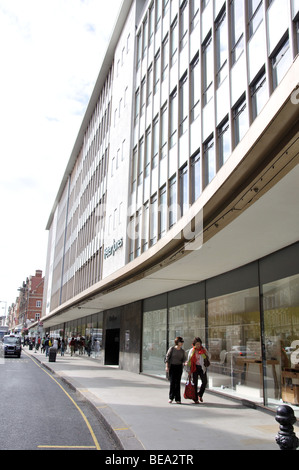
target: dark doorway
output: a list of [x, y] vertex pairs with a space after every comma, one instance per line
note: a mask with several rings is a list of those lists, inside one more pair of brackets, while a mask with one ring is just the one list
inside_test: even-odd
[[120, 329], [107, 329], [106, 331], [105, 352], [105, 365], [119, 365], [119, 358], [120, 336]]

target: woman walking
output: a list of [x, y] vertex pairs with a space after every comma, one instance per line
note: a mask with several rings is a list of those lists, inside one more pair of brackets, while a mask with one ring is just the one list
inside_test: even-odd
[[[195, 390], [195, 395], [196, 399], [194, 401], [197, 405], [199, 402], [203, 402], [203, 396], [207, 383], [207, 369], [208, 365], [207, 362], [209, 359], [209, 354], [207, 350], [203, 348], [201, 339], [197, 336], [193, 341], [193, 348], [189, 350], [187, 365], [187, 369], [189, 376], [193, 375], [193, 382]], [[198, 393], [198, 376], [201, 380], [201, 387]]]
[[169, 375], [170, 382], [169, 399], [169, 403], [172, 403], [174, 399], [179, 405], [181, 402], [181, 378], [183, 370], [183, 365], [186, 360], [186, 354], [183, 348], [184, 341], [182, 337], [177, 337], [174, 342], [176, 344], [168, 350], [166, 357], [166, 371]]

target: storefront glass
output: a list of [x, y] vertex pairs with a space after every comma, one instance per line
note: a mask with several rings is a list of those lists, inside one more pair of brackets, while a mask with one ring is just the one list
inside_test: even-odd
[[142, 369], [144, 373], [147, 373], [152, 375], [165, 376], [165, 366], [164, 359], [167, 347], [167, 308], [157, 310], [148, 312], [144, 312], [143, 323], [142, 359]]
[[299, 311], [299, 275], [290, 277], [272, 282], [263, 286], [264, 323], [265, 327], [266, 372], [265, 381], [265, 404], [271, 407], [275, 407], [282, 401], [287, 403], [293, 405], [297, 415], [299, 415]]
[[199, 301], [190, 303], [172, 307], [169, 310], [169, 346], [174, 345], [174, 339], [178, 336], [182, 336], [184, 340], [184, 348], [186, 352], [191, 348], [194, 337], [200, 337], [205, 344], [205, 301]]
[[258, 402], [263, 400], [262, 375], [260, 316], [259, 307], [259, 289], [256, 287], [209, 299], [208, 304], [208, 349], [211, 355], [211, 365], [209, 369], [209, 388], [216, 390], [243, 397], [249, 400]]

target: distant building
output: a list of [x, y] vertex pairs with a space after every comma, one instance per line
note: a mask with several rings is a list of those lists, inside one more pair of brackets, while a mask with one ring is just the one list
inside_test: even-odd
[[41, 270], [36, 270], [35, 275], [32, 275], [26, 278], [19, 290], [20, 293], [16, 303], [18, 304], [12, 310], [18, 313], [18, 319], [16, 320], [15, 316], [13, 320], [15, 324], [18, 321], [18, 325], [15, 325], [14, 328], [21, 324], [22, 329], [27, 329], [29, 325], [33, 322], [39, 321], [41, 317], [43, 300], [44, 278]]

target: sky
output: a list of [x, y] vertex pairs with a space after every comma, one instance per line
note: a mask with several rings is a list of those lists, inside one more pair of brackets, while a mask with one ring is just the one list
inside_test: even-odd
[[17, 300], [18, 289], [27, 278], [40, 268], [45, 273], [48, 235], [46, 225], [95, 83], [123, 0], [25, 0], [0, 0], [0, 316], [7, 312], [9, 306]]

